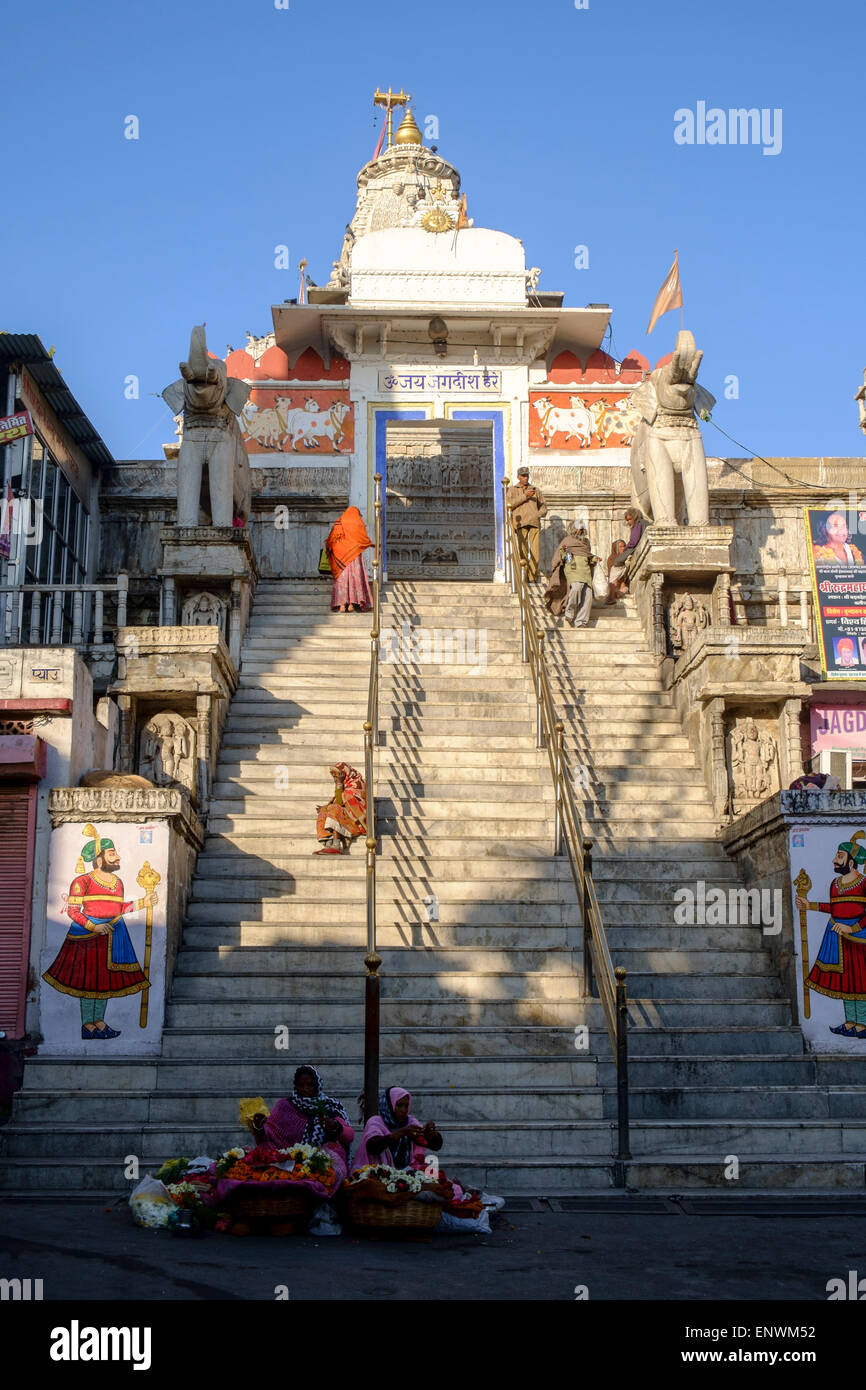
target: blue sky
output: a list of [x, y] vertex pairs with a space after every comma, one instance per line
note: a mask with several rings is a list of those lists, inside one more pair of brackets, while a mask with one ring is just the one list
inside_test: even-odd
[[[605, 300], [613, 307], [611, 349], [618, 358], [634, 347], [654, 361], [672, 347], [679, 316], [671, 313], [646, 339], [648, 311], [678, 246], [687, 320], [705, 353], [700, 381], [720, 399], [713, 418], [751, 452], [773, 455], [864, 455], [853, 397], [866, 362], [863, 68], [866, 32], [862, 0], [737, 0], [685, 6], [678, 0], [593, 0], [581, 11], [569, 0], [418, 4], [296, 0], [278, 11], [273, 0], [151, 0], [135, 6], [92, 0], [44, 0], [5, 11], [3, 109], [6, 142], [0, 329], [38, 333], [116, 457], [158, 457], [174, 430], [156, 393], [176, 376], [192, 324], [206, 319], [213, 351], [271, 329], [270, 305], [297, 294], [297, 261], [305, 254], [314, 281], [325, 283], [354, 207], [355, 173], [372, 154], [381, 117], [370, 101], [377, 84], [411, 91], [417, 118], [438, 117], [440, 152], [460, 169], [474, 223], [520, 235], [543, 288], [564, 290], [569, 305]], [[782, 108], [782, 152], [766, 156], [759, 145], [676, 145], [674, 112], [706, 106]], [[709, 453], [740, 454], [709, 426], [704, 433]], [[291, 270], [274, 269], [274, 246], [290, 246]], [[127, 375], [140, 378], [140, 400], [124, 399]], [[139, 117], [140, 139], [124, 139], [126, 116]], [[589, 247], [589, 269], [573, 266], [577, 245]], [[738, 377], [739, 399], [723, 398], [728, 376]]]

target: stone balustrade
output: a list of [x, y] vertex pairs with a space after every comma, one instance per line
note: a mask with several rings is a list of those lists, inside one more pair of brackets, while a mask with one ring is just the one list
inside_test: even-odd
[[106, 596], [112, 596], [115, 604], [115, 621], [112, 627], [125, 627], [127, 619], [128, 575], [121, 571], [115, 581], [96, 584], [25, 584], [0, 587], [0, 646], [52, 646], [71, 645], [77, 648], [105, 645], [106, 640]]

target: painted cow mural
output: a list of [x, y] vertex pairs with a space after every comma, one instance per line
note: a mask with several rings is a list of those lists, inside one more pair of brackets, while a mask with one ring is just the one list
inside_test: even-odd
[[315, 350], [307, 349], [291, 365], [287, 356], [274, 342], [273, 335], [258, 339], [249, 334], [247, 348], [229, 352], [227, 363], [230, 374], [249, 382], [252, 388], [249, 400], [239, 418], [244, 443], [249, 455], [299, 455], [308, 460], [317, 455], [349, 454], [354, 446], [354, 417], [348, 389], [349, 363], [340, 357], [332, 358], [327, 366]]

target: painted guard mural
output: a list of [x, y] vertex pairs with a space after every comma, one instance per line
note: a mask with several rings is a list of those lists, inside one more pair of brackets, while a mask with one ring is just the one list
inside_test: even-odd
[[[65, 824], [53, 832], [49, 892], [49, 949], [41, 979], [57, 993], [42, 992], [42, 1029], [45, 1045], [40, 1051], [74, 1052], [93, 1056], [98, 1046], [125, 1036], [113, 1051], [150, 1051], [158, 1049], [163, 1017], [165, 958], [165, 934], [161, 931], [154, 951], [154, 919], [167, 869], [167, 827], [120, 824], [100, 829], [90, 823], [83, 827]], [[76, 835], [87, 837], [70, 872]], [[66, 931], [58, 946], [50, 926]], [[76, 1019], [68, 1005], [74, 1000], [79, 1004]], [[134, 927], [138, 948], [131, 936], [131, 918], [137, 919]], [[150, 1006], [150, 988], [155, 990], [153, 1012]], [[128, 886], [132, 878], [139, 892], [135, 894]], [[146, 845], [149, 857], [143, 857], [140, 847]], [[120, 870], [129, 865], [125, 882]]]
[[[791, 864], [802, 866], [793, 879], [795, 918], [795, 945], [802, 984], [802, 1025], [804, 1034], [816, 1051], [852, 1050], [839, 1040], [843, 1039], [866, 1052], [866, 877], [861, 869], [866, 860], [866, 830], [861, 829], [839, 843], [840, 827], [812, 826], [791, 830]], [[825, 892], [820, 888], [830, 880]]]

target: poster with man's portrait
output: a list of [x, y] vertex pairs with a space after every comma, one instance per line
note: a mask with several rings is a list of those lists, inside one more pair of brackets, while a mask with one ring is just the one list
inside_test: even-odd
[[814, 609], [823, 670], [825, 677], [839, 679], [863, 678], [866, 673], [866, 565], [863, 552], [866, 547], [866, 512], [806, 507], [805, 526], [813, 586]]

